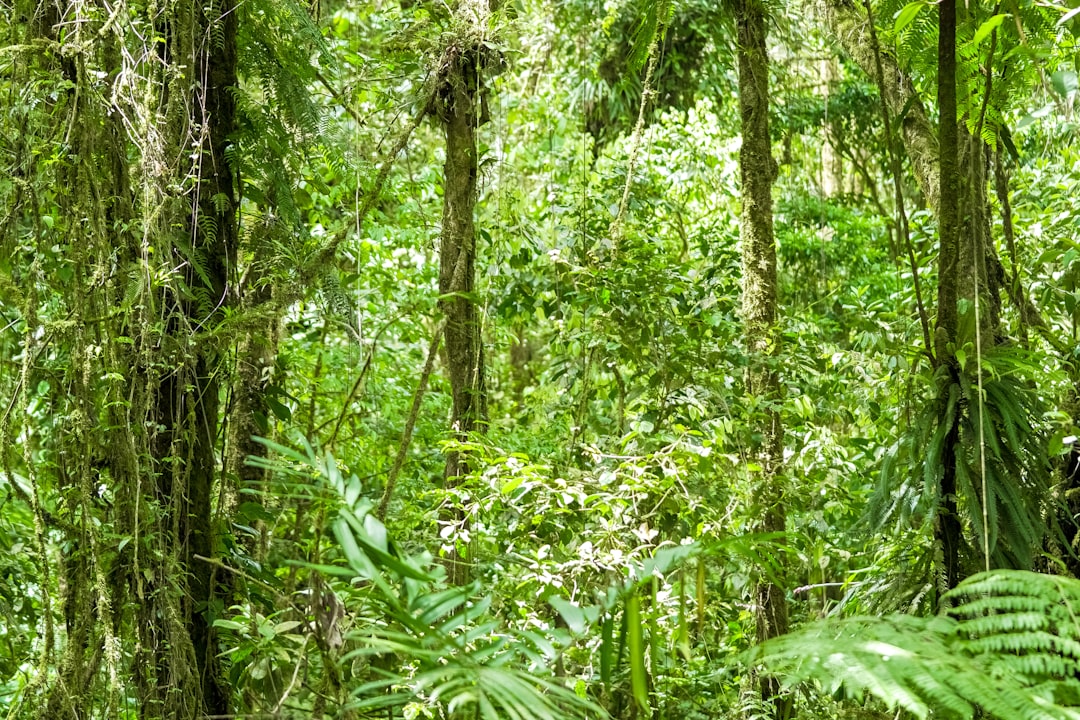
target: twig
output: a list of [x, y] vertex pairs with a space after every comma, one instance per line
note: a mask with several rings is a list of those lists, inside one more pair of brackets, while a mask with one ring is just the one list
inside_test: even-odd
[[311, 636], [307, 634], [298, 654], [299, 658], [295, 665], [291, 680], [284, 692], [272, 711], [273, 716], [276, 717], [296, 685], [298, 679], [300, 667], [306, 663], [306, 657], [304, 654], [304, 650]]
[[394, 463], [390, 472], [380, 504], [377, 510], [376, 516], [380, 521], [384, 520], [397, 478], [405, 459], [422, 402], [442, 337], [445, 319], [438, 324], [435, 330], [429, 347], [427, 356], [418, 385], [413, 397], [412, 405]]

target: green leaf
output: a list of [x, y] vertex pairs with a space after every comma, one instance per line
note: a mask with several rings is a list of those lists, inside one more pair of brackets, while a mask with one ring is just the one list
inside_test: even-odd
[[658, 605], [658, 599], [660, 583], [658, 578], [654, 576], [651, 583], [649, 599], [649, 612], [646, 620], [649, 632], [650, 666], [655, 674], [661, 672], [661, 650], [659, 626], [657, 620], [657, 613], [655, 609]]
[[634, 70], [640, 70], [648, 59], [650, 47], [660, 28], [660, 19], [657, 9], [657, 3], [651, 1], [632, 39], [631, 50], [627, 60], [628, 66]]
[[305, 442], [305, 446], [309, 453], [308, 455], [303, 455], [294, 449], [275, 442], [266, 438], [258, 437], [252, 437], [253, 440], [263, 445], [273, 452], [308, 467], [314, 468], [317, 461], [310, 446]]
[[366, 575], [372, 568], [371, 560], [364, 555], [348, 523], [344, 518], [338, 518], [333, 527], [336, 536], [346, 559], [354, 570]]
[[335, 532], [350, 563], [354, 568], [363, 569], [368, 562], [388, 569], [403, 577], [426, 581], [432, 581], [433, 577], [407, 561], [402, 560], [387, 552], [385, 528], [380, 521], [369, 514], [362, 523], [351, 511], [343, 510], [338, 521], [334, 526]]
[[255, 680], [260, 680], [264, 678], [269, 674], [270, 668], [270, 662], [268, 657], [263, 657], [251, 666], [250, 671], [250, 677]]
[[1078, 80], [1077, 73], [1072, 71], [1056, 71], [1051, 76], [1052, 84], [1055, 90], [1064, 98], [1068, 99], [1078, 90]]
[[351, 579], [356, 578], [356, 572], [349, 568], [339, 566], [311, 563], [294, 560], [286, 560], [285, 564], [291, 566], [299, 567], [319, 572], [323, 574]]
[[588, 627], [585, 614], [581, 608], [557, 595], [553, 595], [548, 598], [548, 602], [553, 608], [557, 610], [567, 624], [568, 628], [576, 635], [583, 634]]
[[696, 542], [684, 545], [670, 545], [657, 550], [652, 557], [642, 562], [639, 581], [644, 580], [659, 574], [665, 574], [675, 566], [689, 558], [697, 556], [700, 552], [700, 547]]
[[524, 481], [524, 477], [519, 475], [513, 477], [504, 483], [500, 489], [501, 494], [508, 495], [518, 488]]
[[971, 42], [975, 45], [980, 44], [987, 36], [997, 28], [1008, 15], [1006, 14], [998, 14], [991, 17], [980, 25]]
[[251, 521], [260, 520], [267, 522], [271, 522], [276, 519], [273, 514], [266, 510], [262, 504], [257, 502], [248, 501], [240, 504], [237, 509], [236, 512], [240, 519]]
[[894, 32], [899, 35], [915, 18], [920, 11], [928, 4], [923, 1], [910, 3], [901, 9], [895, 17]]
[[1048, 455], [1052, 457], [1061, 456], [1072, 447], [1071, 442], [1067, 445], [1064, 441], [1066, 434], [1064, 430], [1059, 430], [1052, 435], [1048, 442]]
[[360, 480], [354, 476], [351, 479], [345, 489], [344, 500], [347, 507], [351, 509], [355, 507], [356, 502], [359, 498], [362, 490]]
[[613, 652], [614, 648], [613, 639], [613, 620], [610, 614], [606, 614], [601, 627], [600, 664], [601, 680], [605, 687], [610, 686], [613, 667]]
[[1010, 132], [1006, 126], [1002, 125], [999, 129], [1000, 130], [999, 135], [1001, 142], [1014, 160], [1019, 160], [1020, 155], [1012, 139]]
[[286, 421], [291, 420], [292, 416], [291, 410], [287, 406], [273, 398], [267, 396], [265, 400], [268, 406], [273, 413], [279, 420]]
[[213, 621], [213, 627], [227, 629], [237, 631], [244, 629], [245, 626], [241, 623], [230, 620], [218, 619]]
[[431, 625], [458, 609], [468, 600], [469, 587], [452, 587], [445, 590], [418, 598], [415, 609], [419, 611], [418, 620], [427, 625]]
[[679, 605], [677, 621], [676, 648], [686, 662], [692, 661], [692, 651], [690, 643], [689, 622], [687, 614], [687, 598], [685, 584], [685, 573], [680, 570], [679, 587]]
[[631, 676], [631, 687], [633, 695], [639, 706], [646, 714], [650, 714], [651, 710], [649, 702], [648, 685], [645, 664], [644, 633], [640, 613], [640, 598], [636, 590], [627, 599], [626, 604], [627, 638]]

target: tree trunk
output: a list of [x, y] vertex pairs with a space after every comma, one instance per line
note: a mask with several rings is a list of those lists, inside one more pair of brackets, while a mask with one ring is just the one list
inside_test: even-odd
[[991, 347], [1002, 340], [1000, 323], [1002, 276], [996, 272], [997, 266], [988, 260], [992, 255], [996, 257], [990, 225], [991, 208], [988, 195], [990, 160], [989, 149], [983, 140], [974, 134], [964, 131], [961, 138], [963, 144], [959, 164], [960, 190], [958, 280], [958, 299], [973, 302], [978, 298], [981, 348]]
[[[478, 308], [474, 300], [476, 252], [474, 213], [477, 195], [478, 166], [476, 132], [482, 120], [481, 83], [483, 48], [477, 43], [464, 45], [457, 41], [444, 51], [435, 109], [445, 131], [446, 151], [439, 277], [440, 307], [445, 316], [445, 354], [452, 395], [451, 427], [456, 440], [465, 441], [470, 433], [481, 428], [486, 413], [483, 356]], [[444, 479], [450, 488], [468, 471], [467, 461], [460, 452], [453, 450], [447, 456]], [[447, 560], [450, 582], [464, 584], [468, 574], [464, 560], [455, 550]], [[478, 23], [487, 12], [485, 0], [463, 2], [457, 11], [469, 22]], [[447, 522], [461, 523], [460, 513], [450, 513], [442, 519]]]
[[[984, 142], [978, 137], [960, 129], [957, 119], [955, 77], [955, 43], [956, 9], [939, 5], [939, 19], [945, 26], [939, 29], [939, 106], [942, 112], [938, 140], [923, 105], [910, 82], [887, 51], [880, 54], [886, 80], [884, 96], [892, 113], [905, 112], [902, 137], [917, 182], [928, 202], [939, 214], [939, 276], [938, 313], [934, 342], [938, 362], [948, 366], [949, 382], [957, 383], [959, 369], [947, 346], [957, 340], [959, 300], [979, 301], [981, 345], [1000, 342], [1001, 289], [1006, 288], [1025, 325], [1045, 327], [1038, 309], [1006, 275], [991, 237], [987, 193], [988, 162]], [[942, 550], [944, 585], [951, 588], [960, 580], [959, 555], [962, 532], [957, 516], [955, 464], [959, 432], [956, 420], [947, 430], [940, 486], [940, 507], [934, 534]], [[847, 52], [867, 73], [873, 73], [874, 53], [865, 50], [869, 29], [864, 17], [857, 17], [849, 0], [824, 0], [824, 8], [831, 28]], [[998, 187], [999, 196], [1008, 189]]]
[[[822, 138], [819, 157], [821, 166], [820, 181], [819, 185], [822, 195], [826, 198], [832, 198], [844, 191], [845, 176], [844, 157], [833, 144], [830, 134], [826, 128]], [[829, 122], [828, 108], [836, 76], [837, 61], [832, 56], [817, 61], [817, 80], [820, 84], [820, 92], [826, 108], [825, 123]]]
[[[783, 430], [778, 408], [781, 398], [780, 382], [776, 366], [780, 340], [777, 323], [778, 289], [771, 191], [777, 167], [772, 156], [768, 114], [769, 106], [768, 63], [764, 9], [758, 0], [739, 0], [736, 6], [738, 75], [742, 141], [740, 154], [741, 210], [740, 236], [742, 249], [743, 281], [742, 309], [746, 347], [750, 357], [746, 376], [747, 392], [757, 410], [751, 420], [756, 441], [747, 459], [760, 467], [760, 482], [757, 498], [763, 517], [759, 529], [764, 532], [783, 532], [786, 525], [781, 476]], [[757, 639], [762, 641], [784, 634], [788, 629], [787, 605], [783, 588], [764, 578], [756, 587]], [[786, 718], [790, 710], [788, 703], [778, 695], [779, 685], [777, 679], [766, 676], [761, 679], [762, 700], [773, 704], [774, 718]]]
[[[978, 268], [981, 298], [987, 311], [983, 319], [984, 327], [996, 340], [1000, 322], [1000, 289], [1005, 286], [1022, 317], [1031, 319], [1026, 324], [1039, 325], [1038, 310], [1019, 292], [1009, 286], [989, 232], [989, 212], [985, 187], [987, 170], [982, 159], [984, 142], [965, 131], [963, 141], [971, 144], [971, 152], [960, 153], [959, 131], [956, 138], [956, 164], [965, 166], [958, 172], [954, 197], [957, 203], [955, 215], [958, 226], [956, 298], [974, 299], [975, 274], [966, 270]], [[939, 210], [942, 176], [939, 141], [923, 103], [910, 79], [900, 68], [895, 57], [884, 47], [879, 52], [885, 100], [892, 116], [902, 118], [901, 137], [917, 183], [930, 209]], [[853, 0], [821, 0], [821, 9], [832, 32], [845, 51], [870, 78], [877, 77], [873, 39], [865, 11], [860, 13]], [[964, 177], [972, 177], [966, 191], [961, 187]], [[1011, 247], [1011, 232], [1006, 232]]]
[[[880, 54], [885, 88], [885, 99], [893, 117], [902, 118], [900, 132], [917, 182], [929, 207], [936, 208], [939, 196], [938, 173], [938, 143], [924, 106], [908, 76], [902, 72], [894, 56], [883, 48]], [[820, 7], [827, 24], [845, 51], [870, 78], [876, 77], [876, 61], [866, 13], [861, 11], [855, 0], [820, 0]]]
[[[937, 95], [940, 115], [939, 138], [939, 185], [941, 193], [938, 210], [939, 232], [939, 275], [935, 337], [935, 355], [946, 368], [952, 384], [959, 384], [959, 370], [954, 350], [948, 347], [957, 340], [958, 319], [957, 308], [959, 287], [960, 201], [959, 152], [957, 116], [955, 47], [956, 25], [956, 0], [942, 0], [939, 4], [938, 81]], [[960, 579], [959, 554], [962, 532], [957, 510], [956, 468], [959, 439], [959, 411], [950, 420], [947, 415], [942, 420], [951, 423], [946, 432], [942, 457], [942, 472], [939, 489], [939, 506], [935, 526], [935, 537], [941, 549], [945, 590], [955, 588]]]
[[[276, 314], [272, 317], [258, 316], [259, 308], [271, 306], [273, 291], [270, 285], [263, 283], [257, 272], [253, 272], [241, 291], [243, 296], [240, 300], [244, 311], [256, 314], [256, 324], [238, 343], [231, 389], [231, 403], [228, 409], [227, 470], [230, 480], [235, 479], [235, 486], [227, 492], [228, 513], [239, 503], [239, 492], [245, 488], [258, 487], [268, 479], [266, 469], [247, 464], [248, 456], [267, 457], [267, 447], [253, 439], [257, 437], [271, 437], [272, 415], [265, 390], [272, 379], [278, 348], [281, 322]], [[266, 525], [260, 520], [254, 523], [260, 534], [258, 538], [248, 536], [241, 542], [254, 560], [261, 561], [266, 549]]]
[[[235, 130], [236, 47], [237, 17], [233, 3], [222, 6], [212, 3], [176, 7], [171, 60], [178, 65], [186, 64], [190, 91], [187, 106], [194, 109], [189, 130], [205, 132], [189, 173], [195, 184], [184, 236], [177, 237], [173, 252], [184, 258], [183, 246], [190, 242], [190, 253], [182, 275], [188, 292], [178, 299], [170, 296], [165, 301], [173, 314], [169, 327], [178, 344], [182, 367], [161, 377], [155, 410], [159, 428], [154, 444], [160, 502], [167, 511], [171, 552], [188, 581], [178, 612], [190, 638], [199, 697], [185, 699], [184, 711], [220, 716], [229, 714], [231, 692], [221, 674], [212, 617], [222, 603], [221, 580], [211, 564], [197, 558], [215, 556], [216, 532], [212, 510], [217, 468], [222, 350], [214, 346], [208, 331], [221, 321], [223, 309], [231, 305], [238, 240], [234, 179], [225, 155], [229, 137]], [[155, 647], [158, 670], [172, 676], [181, 660], [167, 642]], [[182, 349], [194, 338], [195, 350], [189, 354]], [[190, 37], [200, 39], [191, 55]], [[188, 38], [182, 28], [191, 28]]]
[[[196, 67], [207, 67], [209, 77], [202, 96], [205, 109], [202, 123], [209, 127], [209, 145], [204, 148], [198, 178], [198, 216], [194, 218], [196, 243], [208, 257], [210, 298], [217, 304], [209, 321], [211, 327], [222, 317], [220, 309], [231, 305], [230, 290], [236, 265], [238, 243], [237, 204], [232, 171], [226, 158], [229, 137], [236, 131], [234, 92], [237, 86], [237, 15], [234, 0], [222, 0], [222, 8], [213, 3], [201, 5], [205, 55]], [[186, 565], [191, 578], [190, 594], [195, 603], [190, 618], [193, 643], [199, 670], [205, 711], [210, 715], [226, 715], [231, 712], [231, 690], [221, 674], [212, 621], [219, 578], [210, 564], [197, 560], [194, 556], [213, 557], [216, 553], [212, 512], [212, 496], [216, 471], [215, 449], [218, 433], [219, 366], [222, 354], [215, 346], [203, 345], [197, 365], [195, 443], [193, 448], [194, 462], [188, 488], [192, 526], [186, 542]], [[214, 231], [200, 225], [200, 218], [213, 218]], [[196, 322], [205, 322], [202, 314]]]

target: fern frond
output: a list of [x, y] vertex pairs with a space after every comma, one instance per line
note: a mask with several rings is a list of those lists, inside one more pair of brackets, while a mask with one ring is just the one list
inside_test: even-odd
[[1047, 452], [1047, 431], [1043, 420], [1047, 408], [1033, 381], [1042, 371], [1037, 361], [1016, 347], [988, 349], [982, 353], [983, 395], [980, 400], [975, 364], [971, 362], [955, 381], [947, 370], [939, 370], [935, 376], [935, 392], [887, 456], [868, 511], [871, 521], [882, 527], [885, 522], [904, 523], [919, 519], [924, 526], [936, 515], [946, 436], [955, 421], [960, 429], [955, 465], [958, 501], [969, 532], [970, 545], [980, 552], [967, 558], [971, 566], [983, 566], [983, 546], [989, 546], [992, 566], [1028, 568], [1049, 530], [1043, 505], [1053, 476]]
[[1080, 620], [1080, 581], [1022, 571], [995, 571], [971, 577], [945, 596], [956, 605], [944, 616], [926, 618], [898, 615], [825, 620], [764, 644], [749, 657], [792, 682], [815, 682], [834, 690], [842, 686], [852, 693], [872, 695], [893, 708], [902, 708], [921, 718], [937, 715], [968, 719], [980, 713], [1003, 720], [1075, 720], [1080, 717]]
[[346, 564], [313, 567], [336, 576], [360, 576], [369, 584], [359, 613], [370, 615], [348, 636], [353, 648], [342, 661], [396, 655], [404, 660], [400, 669], [380, 669], [376, 678], [352, 688], [350, 708], [368, 710], [399, 707], [414, 701], [444, 707], [447, 714], [491, 719], [552, 720], [607, 717], [603, 709], [528, 663], [535, 652], [530, 632], [501, 631], [499, 622], [489, 618], [490, 597], [479, 597], [479, 583], [453, 588], [439, 583], [442, 567], [434, 568], [430, 556], [409, 557], [394, 546], [383, 523], [368, 513], [373, 504], [360, 495], [360, 482], [355, 476], [346, 479], [330, 454], [316, 452], [305, 440], [303, 452], [265, 440], [261, 442], [285, 460], [261, 460], [261, 464], [291, 477], [309, 477], [309, 485], [322, 485], [339, 494], [345, 505], [333, 529]]

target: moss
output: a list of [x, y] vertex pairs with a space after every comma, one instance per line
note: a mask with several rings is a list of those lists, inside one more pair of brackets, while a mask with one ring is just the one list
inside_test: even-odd
[[[742, 312], [746, 350], [749, 356], [745, 390], [754, 401], [750, 423], [759, 439], [747, 452], [747, 462], [760, 466], [760, 480], [756, 500], [763, 513], [759, 528], [763, 532], [784, 532], [786, 522], [781, 473], [783, 428], [776, 408], [782, 395], [776, 364], [780, 340], [778, 325], [777, 258], [773, 224], [772, 185], [778, 169], [770, 151], [768, 65], [764, 7], [756, 0], [739, 0], [736, 4], [737, 54], [742, 145], [739, 159], [741, 186], [741, 211], [740, 234], [743, 274]], [[759, 582], [755, 590], [757, 636], [760, 642], [783, 634], [788, 631], [788, 611], [784, 588], [770, 580]], [[772, 703], [776, 720], [789, 717], [790, 701], [779, 696], [779, 683], [774, 677], [761, 678], [762, 700]]]

